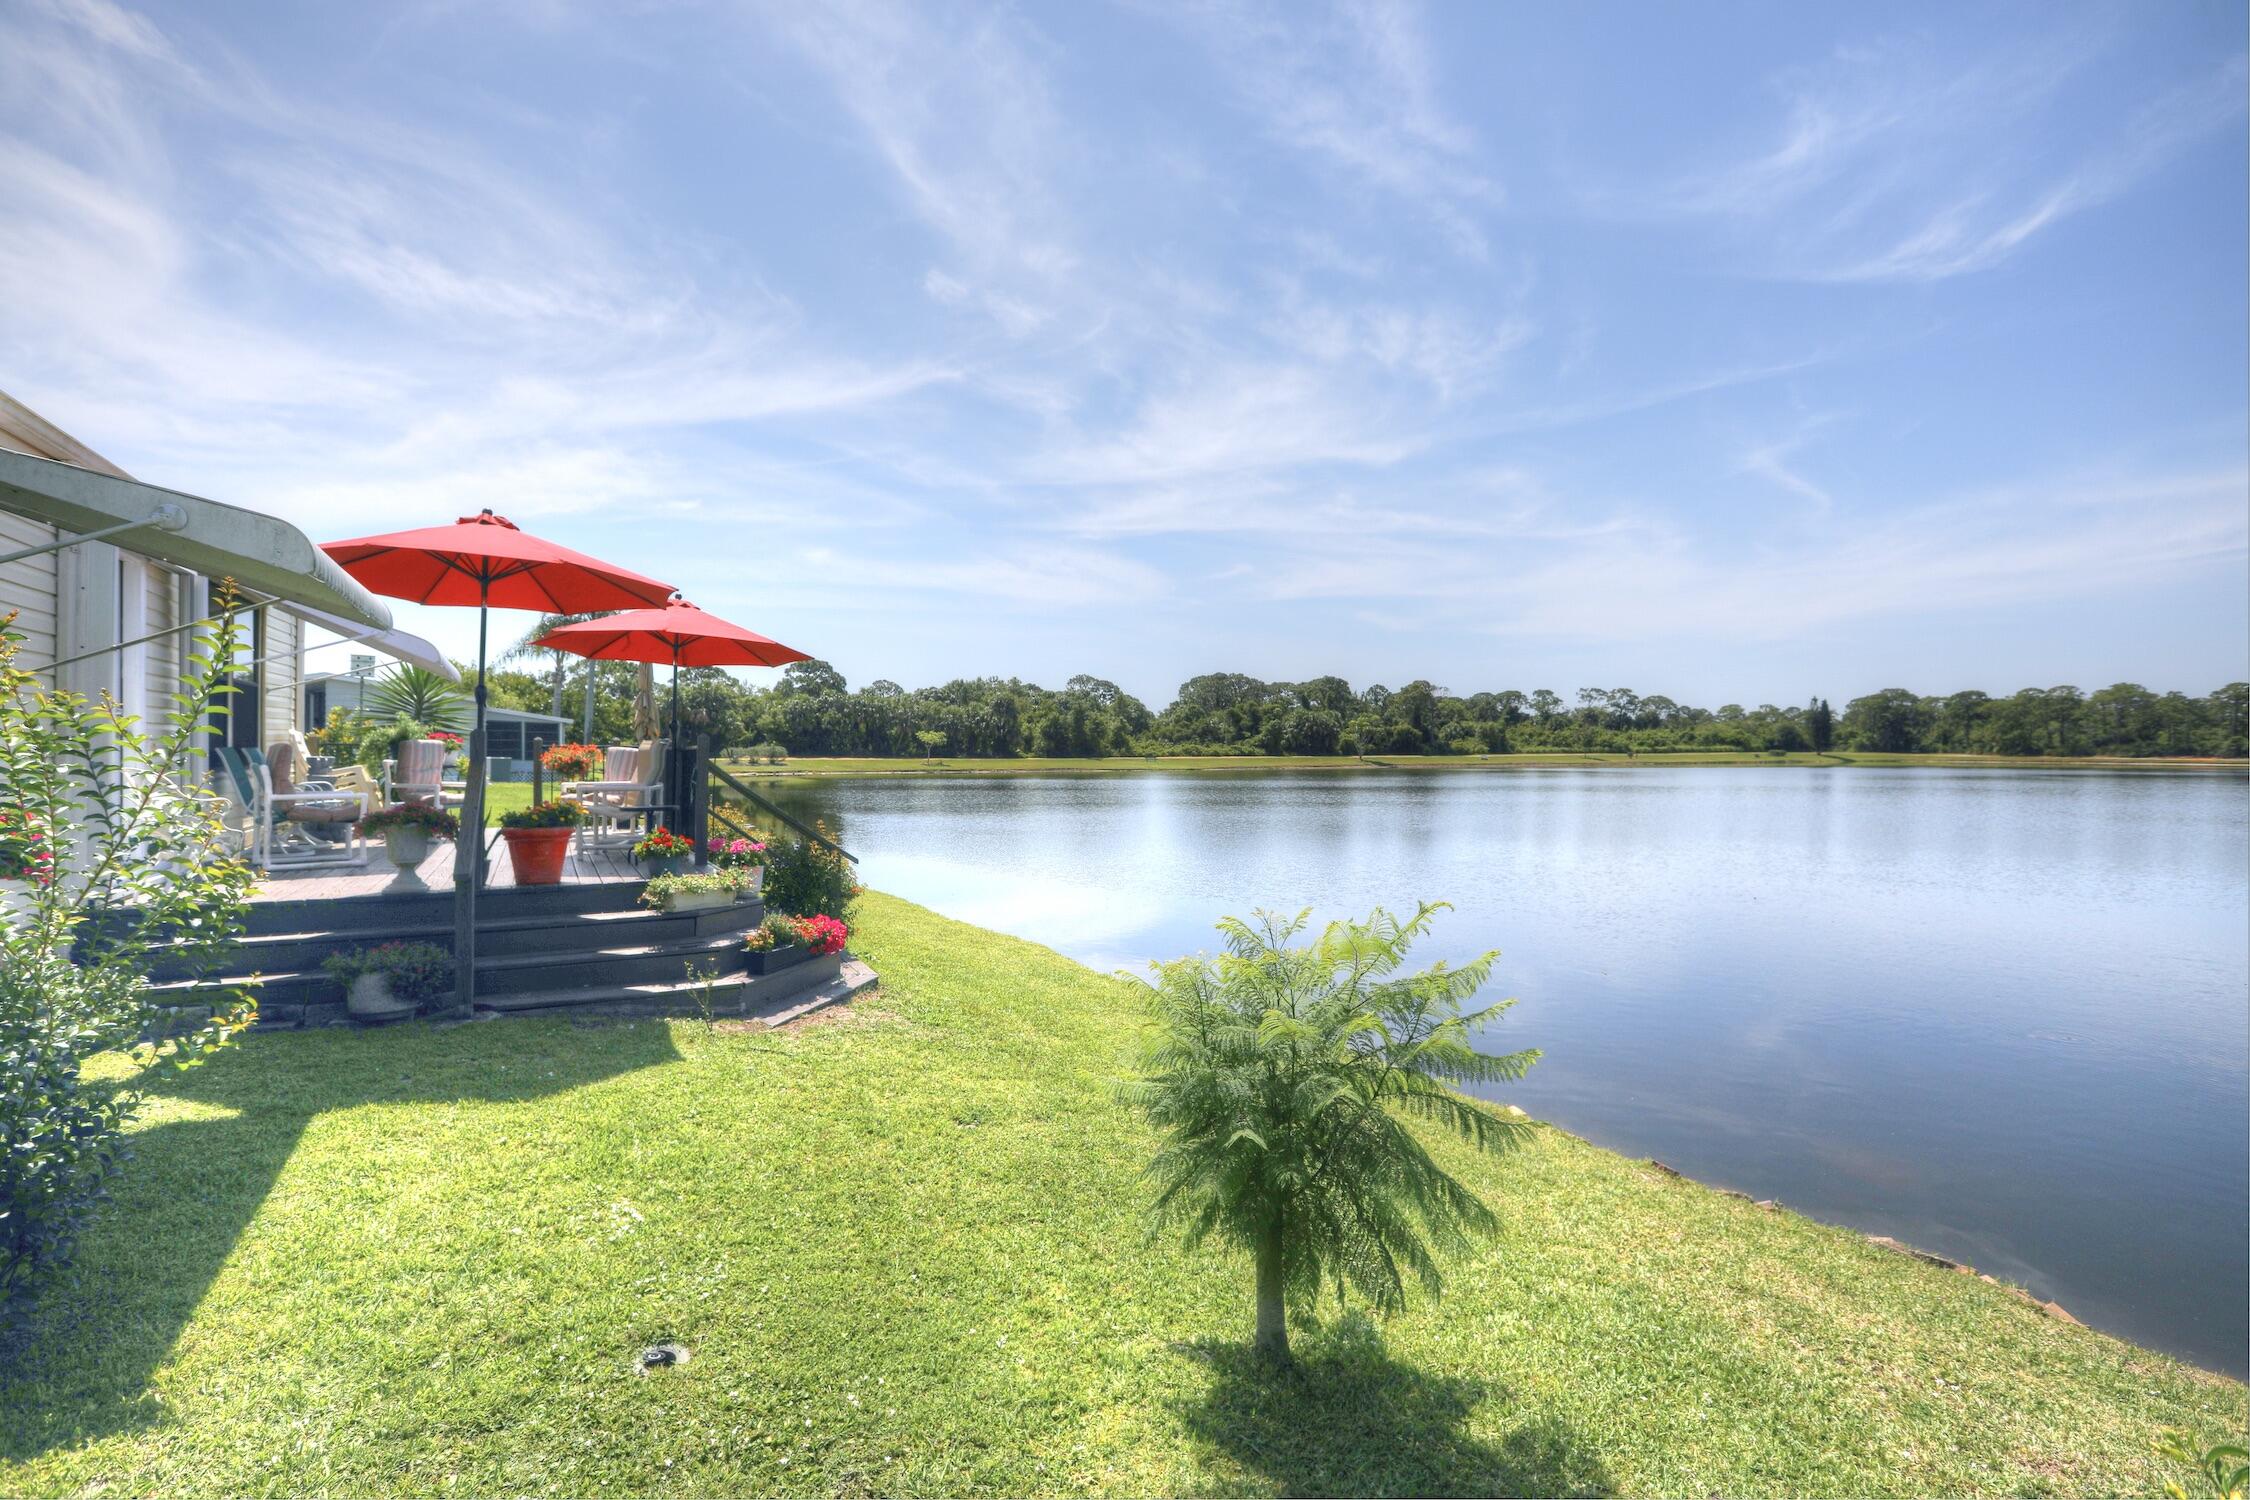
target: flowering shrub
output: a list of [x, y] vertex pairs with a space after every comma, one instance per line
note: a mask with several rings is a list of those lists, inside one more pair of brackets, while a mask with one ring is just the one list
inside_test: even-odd
[[466, 743], [464, 735], [443, 729], [431, 729], [426, 737], [437, 741], [446, 746], [448, 750], [458, 750]]
[[848, 929], [843, 922], [832, 916], [819, 914], [797, 919], [798, 936], [813, 956], [824, 956], [839, 952], [843, 949], [848, 938]]
[[706, 848], [711, 864], [724, 869], [747, 869], [763, 865], [766, 845], [757, 839], [715, 834], [707, 840]]
[[605, 764], [605, 752], [601, 746], [581, 743], [566, 743], [553, 746], [542, 752], [539, 761], [545, 770], [565, 780], [597, 779]]
[[45, 831], [20, 808], [0, 807], [0, 879], [16, 880], [43, 887], [52, 882], [54, 863], [53, 854]]
[[363, 835], [376, 837], [391, 831], [416, 830], [437, 838], [453, 838], [459, 835], [459, 821], [452, 812], [422, 804], [402, 804], [377, 810], [361, 820], [359, 827]]
[[693, 840], [670, 829], [657, 828], [638, 840], [632, 847], [631, 854], [636, 859], [665, 859], [692, 856], [695, 846]]
[[565, 828], [578, 826], [586, 820], [587, 811], [583, 803], [568, 799], [557, 799], [538, 803], [502, 814], [499, 821], [503, 828], [522, 829]]

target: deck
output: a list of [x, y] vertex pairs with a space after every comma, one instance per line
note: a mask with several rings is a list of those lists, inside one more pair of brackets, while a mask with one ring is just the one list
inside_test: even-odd
[[[369, 845], [366, 866], [324, 866], [264, 871], [253, 894], [252, 901], [338, 899], [379, 895], [397, 874], [377, 840]], [[564, 865], [564, 884], [591, 884], [641, 880], [629, 856], [629, 846], [621, 845], [583, 849], [575, 836]], [[418, 868], [419, 876], [434, 891], [452, 891], [457, 845], [440, 840]], [[486, 890], [514, 886], [511, 862], [495, 831], [492, 851], [488, 856]]]

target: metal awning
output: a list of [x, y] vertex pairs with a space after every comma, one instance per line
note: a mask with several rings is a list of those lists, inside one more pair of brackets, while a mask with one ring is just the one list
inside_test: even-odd
[[64, 534], [54, 543], [9, 555], [16, 557], [96, 539], [217, 579], [231, 579], [250, 596], [323, 611], [346, 622], [350, 633], [391, 630], [392, 618], [388, 607], [347, 575], [297, 528], [277, 518], [168, 489], [0, 448], [0, 509], [56, 526]]
[[[300, 604], [285, 603], [279, 606], [298, 619], [309, 622], [344, 638], [344, 643], [363, 645], [399, 661], [431, 671], [454, 683], [461, 682], [459, 671], [434, 644], [421, 637], [399, 629], [373, 630], [327, 611]], [[333, 649], [325, 644], [314, 649]]]

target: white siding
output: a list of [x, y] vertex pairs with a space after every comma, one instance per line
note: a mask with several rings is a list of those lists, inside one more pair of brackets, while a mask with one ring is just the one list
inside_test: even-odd
[[[50, 552], [0, 565], [0, 616], [12, 611], [18, 616], [11, 628], [22, 637], [17, 660], [26, 667], [42, 666], [54, 660], [57, 654], [57, 558]], [[50, 542], [56, 537], [52, 526], [0, 510], [0, 554]]]
[[282, 738], [289, 729], [299, 727], [301, 708], [299, 685], [301, 676], [302, 628], [300, 621], [278, 608], [264, 609], [262, 656], [267, 658], [261, 668], [263, 693], [262, 736], [268, 746]]

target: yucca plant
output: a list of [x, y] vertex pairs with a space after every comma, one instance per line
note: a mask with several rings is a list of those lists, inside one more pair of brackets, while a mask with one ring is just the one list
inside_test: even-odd
[[396, 663], [372, 680], [368, 692], [368, 707], [375, 716], [386, 719], [405, 718], [435, 728], [458, 730], [467, 729], [471, 716], [471, 696], [462, 686], [432, 671], [406, 663]]
[[1525, 1137], [1529, 1122], [1458, 1093], [1455, 1084], [1518, 1080], [1540, 1055], [1536, 1050], [1494, 1056], [1476, 1051], [1473, 1034], [1514, 1003], [1508, 1000], [1467, 1014], [1461, 1008], [1488, 980], [1496, 951], [1463, 965], [1401, 975], [1409, 948], [1446, 905], [1425, 903], [1404, 922], [1379, 907], [1365, 922], [1333, 922], [1309, 945], [1290, 946], [1309, 921], [1262, 912], [1220, 922], [1227, 952], [1159, 964], [1145, 990], [1154, 1014], [1139, 1076], [1124, 1087], [1125, 1099], [1166, 1137], [1146, 1172], [1156, 1190], [1149, 1231], [1180, 1230], [1191, 1249], [1214, 1237], [1248, 1252], [1255, 1266], [1256, 1350], [1280, 1363], [1289, 1361], [1287, 1312], [1309, 1313], [1324, 1286], [1357, 1292], [1382, 1313], [1403, 1307], [1410, 1278], [1434, 1296], [1443, 1290], [1437, 1252], [1457, 1253], [1498, 1226], [1489, 1206], [1436, 1162], [1412, 1126], [1437, 1126], [1486, 1151], [1503, 1152]]

